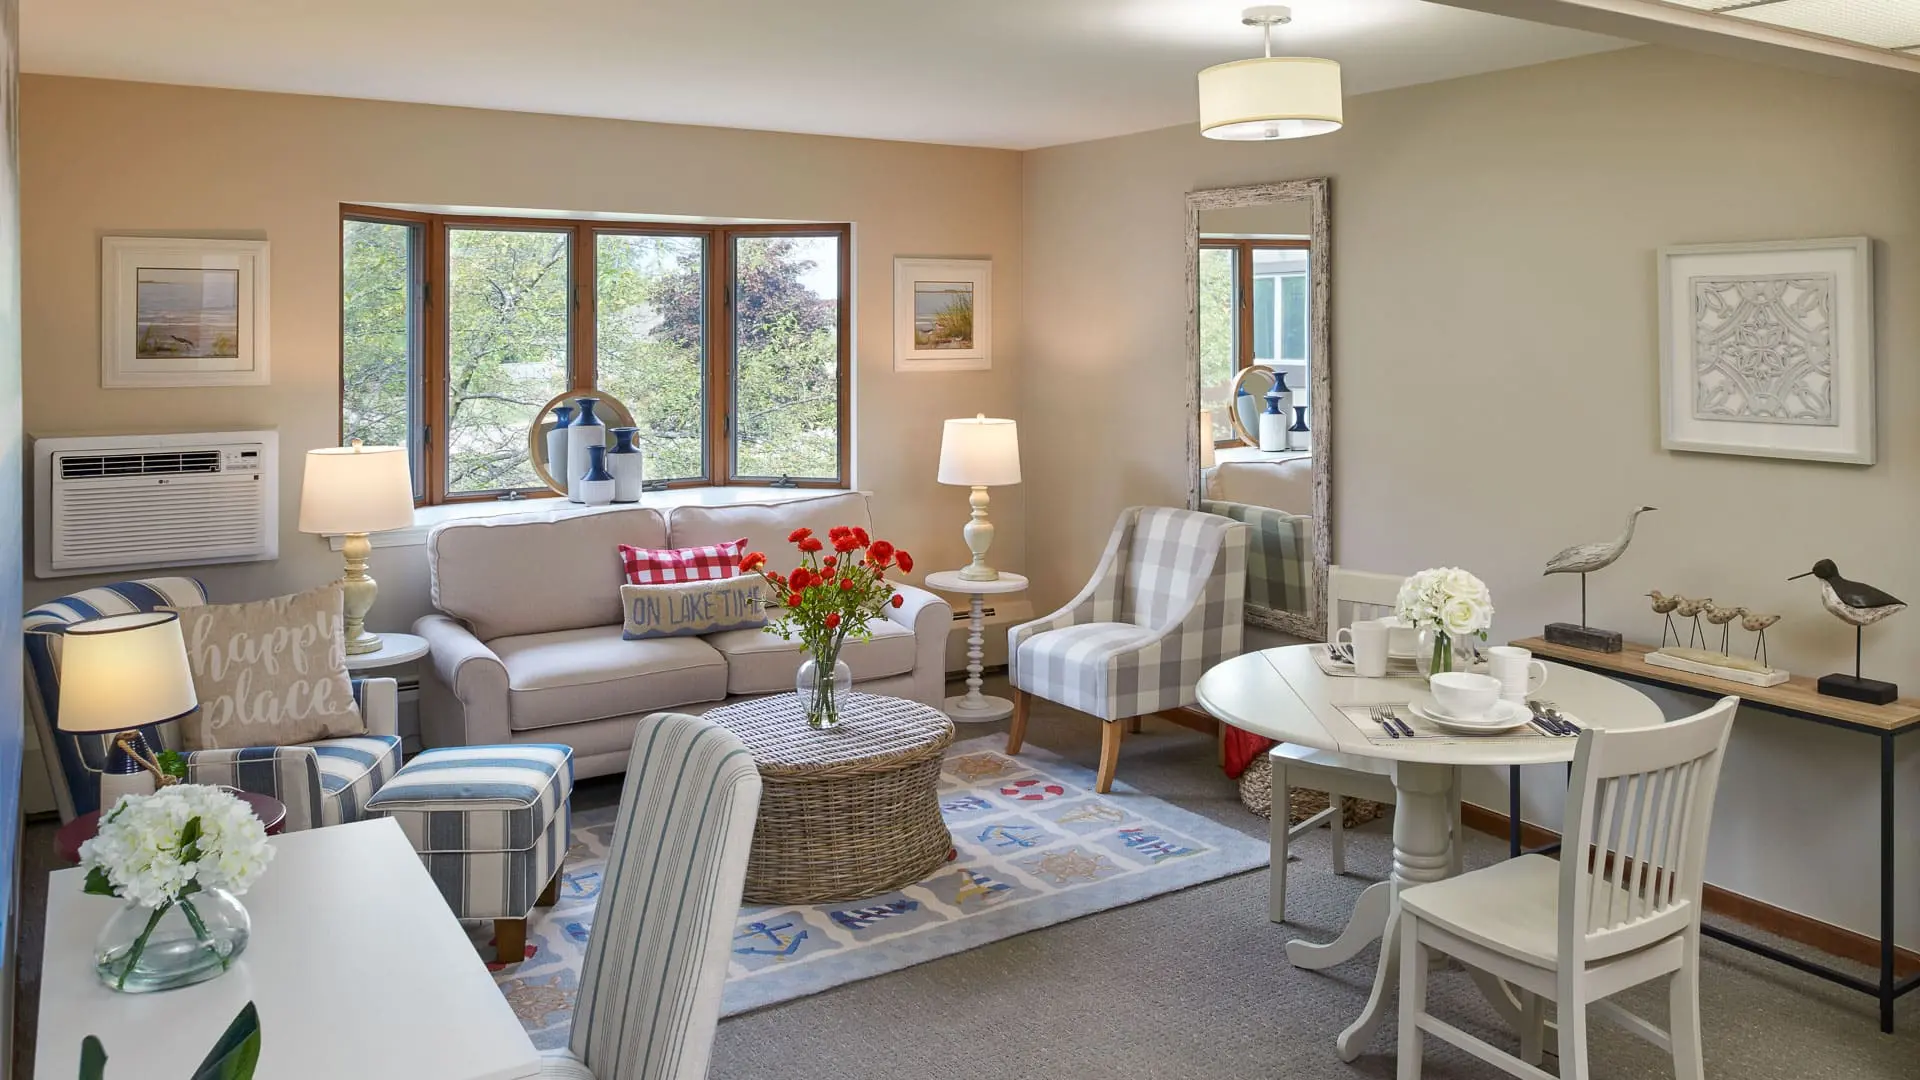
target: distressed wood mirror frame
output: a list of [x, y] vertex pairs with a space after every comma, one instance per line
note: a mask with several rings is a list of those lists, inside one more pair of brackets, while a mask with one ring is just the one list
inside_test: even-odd
[[[1309, 281], [1309, 410], [1312, 421], [1312, 512], [1313, 516], [1312, 611], [1294, 612], [1248, 606], [1246, 622], [1312, 640], [1325, 640], [1327, 623], [1326, 591], [1333, 547], [1332, 496], [1334, 414], [1331, 404], [1333, 356], [1330, 344], [1331, 266], [1329, 179], [1317, 178], [1191, 192], [1187, 194], [1186, 258], [1188, 311], [1187, 330], [1187, 416], [1198, 421], [1201, 373], [1199, 291], [1200, 216], [1203, 211], [1299, 201], [1308, 203], [1311, 214]], [[1202, 500], [1199, 429], [1196, 421], [1185, 424], [1189, 484], [1188, 507], [1198, 509]]]

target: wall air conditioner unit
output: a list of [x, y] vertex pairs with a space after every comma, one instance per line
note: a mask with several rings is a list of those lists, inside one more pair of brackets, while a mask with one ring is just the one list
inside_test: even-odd
[[275, 430], [211, 433], [40, 438], [34, 440], [35, 575], [42, 578], [208, 564], [274, 560], [278, 553], [278, 439]]

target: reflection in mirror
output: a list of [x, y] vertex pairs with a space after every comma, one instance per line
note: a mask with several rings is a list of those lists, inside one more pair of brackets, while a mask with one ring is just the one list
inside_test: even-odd
[[1193, 505], [1251, 524], [1247, 599], [1249, 623], [1311, 637], [1324, 636], [1320, 610], [1329, 552], [1330, 455], [1326, 454], [1331, 385], [1325, 309], [1332, 291], [1325, 261], [1329, 234], [1325, 180], [1310, 180], [1189, 194], [1189, 276], [1193, 286], [1191, 359], [1196, 407]]

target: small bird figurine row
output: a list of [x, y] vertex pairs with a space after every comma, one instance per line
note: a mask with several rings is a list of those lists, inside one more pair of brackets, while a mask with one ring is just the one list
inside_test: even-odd
[[1722, 629], [1720, 652], [1726, 654], [1730, 643], [1730, 625], [1736, 619], [1741, 620], [1742, 629], [1758, 634], [1753, 657], [1765, 664], [1765, 630], [1779, 621], [1780, 616], [1756, 614], [1744, 606], [1725, 607], [1715, 604], [1711, 598], [1692, 598], [1653, 590], [1646, 594], [1651, 600], [1653, 612], [1664, 617], [1661, 647], [1665, 648], [1670, 637], [1675, 646], [1681, 645], [1679, 634], [1673, 622], [1674, 615], [1693, 620], [1692, 630], [1685, 648], [1702, 647], [1708, 642], [1710, 632], [1700, 627], [1701, 618]]

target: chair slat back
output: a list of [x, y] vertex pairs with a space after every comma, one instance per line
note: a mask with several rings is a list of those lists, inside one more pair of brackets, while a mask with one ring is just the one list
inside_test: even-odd
[[1698, 920], [1706, 840], [1724, 752], [1739, 699], [1728, 696], [1695, 716], [1654, 728], [1612, 732], [1588, 728], [1580, 736], [1570, 794], [1570, 814], [1562, 850], [1561, 931], [1563, 956], [1595, 958], [1619, 954], [1666, 938]]
[[1327, 633], [1329, 640], [1339, 629], [1355, 622], [1394, 614], [1400, 589], [1406, 580], [1406, 576], [1354, 570], [1339, 566], [1329, 568], [1327, 605], [1328, 621]]

